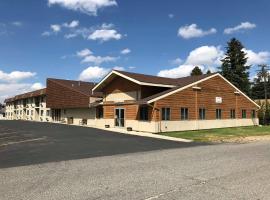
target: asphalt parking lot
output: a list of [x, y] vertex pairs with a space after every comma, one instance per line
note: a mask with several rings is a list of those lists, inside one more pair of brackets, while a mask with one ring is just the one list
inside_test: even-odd
[[270, 186], [269, 182], [270, 176], [270, 142], [266, 141], [243, 144], [230, 144], [204, 145], [193, 143], [183, 143], [139, 137], [80, 127], [53, 124], [15, 121], [0, 121], [0, 142], [0, 200], [12, 200], [16, 199], [25, 200], [46, 200], [50, 199], [59, 200], [96, 200], [100, 199], [117, 200], [183, 200], [205, 200], [268, 200], [270, 196]]
[[186, 143], [175, 142], [142, 137], [122, 134], [112, 132], [88, 127], [71, 126], [59, 124], [22, 121], [0, 121], [0, 168], [12, 167], [16, 166], [36, 164], [42, 163], [77, 159], [112, 155], [119, 154], [131, 153], [175, 148], [188, 147], [199, 145], [195, 143], [190, 144]]

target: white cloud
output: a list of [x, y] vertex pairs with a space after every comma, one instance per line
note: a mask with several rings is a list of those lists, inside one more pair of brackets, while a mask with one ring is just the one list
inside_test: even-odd
[[70, 28], [74, 28], [78, 26], [79, 26], [79, 21], [78, 20], [74, 20], [69, 23], [65, 23], [64, 22], [63, 27]]
[[24, 24], [23, 23], [19, 21], [16, 21], [12, 22], [12, 25], [19, 27], [20, 27]]
[[256, 24], [248, 22], [242, 22], [241, 24], [234, 27], [226, 28], [224, 31], [225, 34], [231, 34], [241, 31], [250, 29], [254, 29], [256, 26]]
[[198, 28], [197, 24], [190, 24], [192, 25], [188, 25], [180, 27], [178, 31], [178, 36], [184, 38], [184, 39], [188, 39], [192, 38], [201, 37], [212, 34], [216, 33], [218, 31], [214, 28], [212, 28], [208, 30], [203, 30], [199, 28]]
[[45, 37], [46, 35], [47, 37], [51, 35], [52, 33], [48, 31], [46, 31], [41, 34], [41, 35]]
[[174, 14], [170, 14], [172, 13], [168, 14], [168, 16], [170, 19], [174, 18]]
[[18, 82], [23, 80], [26, 79], [34, 77], [36, 74], [37, 73], [31, 72], [17, 71], [13, 71], [9, 73], [6, 73], [0, 70], [0, 82]]
[[137, 67], [133, 66], [129, 66], [128, 68], [131, 70], [135, 69]]
[[105, 76], [110, 70], [111, 69], [104, 68], [97, 66], [91, 66], [87, 68], [81, 72], [79, 76], [79, 80], [86, 81], [94, 81], [99, 79]]
[[190, 52], [189, 56], [187, 58], [185, 63], [188, 64], [197, 65], [201, 65], [214, 66], [222, 64], [220, 60], [224, 57], [224, 52], [222, 51], [220, 46], [202, 46], [198, 48], [197, 48]]
[[96, 16], [99, 9], [100, 9], [111, 6], [117, 6], [117, 4], [116, 0], [48, 0], [48, 2], [49, 6], [57, 4], [62, 7], [66, 8], [70, 10], [79, 11], [86, 14]]
[[117, 60], [118, 58], [119, 57], [105, 56], [104, 57], [100, 56], [89, 55], [85, 57], [84, 58], [82, 61], [82, 63], [93, 63], [98, 65], [105, 62], [113, 62]]
[[262, 51], [257, 53], [251, 50], [245, 49], [242, 50], [247, 54], [248, 59], [247, 61], [247, 65], [256, 65], [268, 63], [270, 59], [270, 52], [266, 51]]
[[115, 70], [124, 71], [126, 69], [124, 67], [116, 66], [112, 68]]
[[44, 87], [41, 83], [38, 82], [33, 84], [32, 83], [31, 90], [38, 90], [44, 88]]
[[8, 73], [1, 71], [0, 72], [0, 102], [3, 102], [4, 100], [5, 99], [13, 96], [19, 94], [31, 91], [36, 89], [40, 86], [42, 86], [42, 84], [38, 83], [34, 83], [34, 84], [22, 82], [21, 81], [32, 78], [36, 75], [36, 73], [30, 72], [15, 71]]
[[221, 64], [220, 60], [224, 57], [224, 52], [222, 51], [220, 46], [214, 47], [216, 46], [202, 46], [197, 48], [190, 52], [184, 64], [177, 66], [179, 67], [169, 69], [161, 70], [158, 74], [158, 76], [164, 77], [177, 78], [187, 76], [189, 76], [192, 69], [196, 66], [200, 67], [202, 71], [209, 69], [212, 71], [215, 71], [215, 67]]
[[57, 33], [61, 31], [61, 26], [57, 24], [54, 24], [50, 26], [50, 27], [54, 33]]
[[124, 54], [128, 54], [132, 51], [130, 49], [126, 48], [122, 50], [121, 53], [121, 54], [126, 55]]
[[174, 65], [179, 65], [184, 62], [183, 61], [181, 58], [177, 58], [175, 59], [170, 61], [171, 64]]
[[[181, 65], [178, 67], [174, 68], [165, 70], [161, 70], [158, 74], [158, 76], [172, 78], [178, 78], [182, 77], [189, 76], [192, 70], [195, 66], [193, 65], [189, 65], [183, 64], [185, 65]], [[203, 66], [199, 66], [202, 71], [204, 70], [204, 67]]]
[[77, 52], [77, 56], [81, 57], [85, 57], [92, 54], [92, 51], [86, 48], [87, 49], [84, 49], [80, 51]]
[[88, 39], [91, 40], [99, 40], [103, 42], [108, 41], [113, 39], [118, 40], [120, 40], [122, 37], [122, 35], [115, 30], [113, 29], [98, 29], [100, 30], [95, 30], [94, 32], [89, 35]]

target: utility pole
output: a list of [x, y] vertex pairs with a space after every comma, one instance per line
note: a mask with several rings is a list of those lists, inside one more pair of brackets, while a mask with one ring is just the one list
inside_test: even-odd
[[264, 116], [264, 124], [266, 124], [266, 112], [268, 109], [268, 102], [267, 87], [267, 82], [269, 77], [269, 73], [268, 71], [270, 70], [268, 65], [266, 64], [262, 64], [260, 65], [259, 66], [260, 70], [258, 70], [258, 75], [262, 77], [263, 81], [264, 89], [265, 105]]

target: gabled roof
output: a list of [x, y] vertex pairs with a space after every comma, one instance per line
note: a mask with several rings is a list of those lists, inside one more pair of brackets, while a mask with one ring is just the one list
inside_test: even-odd
[[142, 74], [129, 72], [121, 71], [117, 70], [113, 70], [98, 83], [93, 89], [93, 91], [97, 90], [96, 91], [100, 90], [112, 80], [115, 76], [119, 76], [131, 81], [137, 84], [142, 85], [152, 86], [173, 88], [179, 86], [187, 85], [188, 84], [212, 75], [213, 74], [209, 74], [197, 76], [191, 76], [180, 78], [168, 78]]
[[228, 80], [218, 73], [212, 73], [212, 74], [197, 76], [192, 76], [184, 78], [182, 78], [182, 79], [186, 80], [181, 83], [183, 84], [173, 88], [172, 88], [145, 98], [138, 101], [139, 104], [149, 104], [154, 102], [160, 99], [164, 98], [177, 92], [181, 91], [185, 89], [196, 85], [197, 84], [207, 80], [214, 77], [218, 76], [220, 77], [234, 88], [238, 93], [243, 95], [245, 97], [255, 105], [259, 108], [261, 107], [254, 101], [245, 94], [230, 82]]
[[46, 79], [54, 82], [60, 85], [69, 89], [77, 91], [87, 96], [92, 97], [90, 96], [97, 97], [102, 97], [102, 93], [97, 92], [93, 93], [92, 90], [96, 84], [97, 83], [89, 82], [80, 81], [70, 80], [59, 79], [51, 78]]

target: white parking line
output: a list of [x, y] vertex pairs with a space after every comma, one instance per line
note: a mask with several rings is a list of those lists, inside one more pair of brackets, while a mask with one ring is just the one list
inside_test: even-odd
[[9, 142], [4, 144], [0, 144], [0, 148], [2, 146], [6, 146], [10, 145], [15, 144], [23, 143], [37, 141], [44, 140], [47, 138], [45, 137], [41, 137], [43, 138], [38, 138], [25, 140], [21, 141], [13, 142]]

